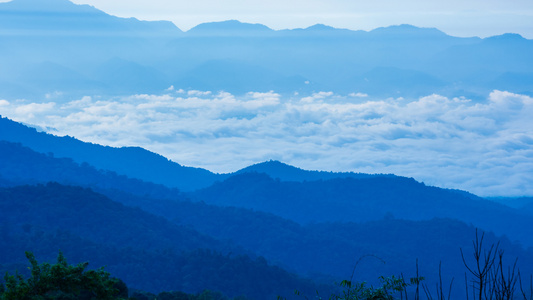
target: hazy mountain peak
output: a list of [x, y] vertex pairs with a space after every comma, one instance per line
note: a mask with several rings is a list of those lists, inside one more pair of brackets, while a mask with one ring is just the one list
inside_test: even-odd
[[319, 23], [306, 28], [306, 30], [328, 30], [326, 31], [334, 30], [338, 30], [337, 28], [323, 24], [321, 24]]
[[341, 178], [360, 178], [387, 177], [396, 177], [393, 175], [377, 174], [377, 175], [349, 172], [337, 172], [315, 171], [306, 170], [286, 164], [276, 160], [268, 161], [252, 165], [236, 172], [236, 174], [253, 173], [263, 173], [274, 179], [278, 179], [282, 181], [306, 181], [327, 180]]
[[523, 41], [528, 40], [519, 34], [513, 33], [505, 33], [505, 34], [489, 37], [486, 38], [486, 40], [493, 41], [509, 42], [516, 41]]
[[399, 36], [404, 37], [425, 35], [426, 36], [431, 36], [440, 37], [447, 36], [445, 33], [435, 28], [426, 28], [418, 27], [413, 25], [405, 24], [399, 25], [394, 25], [386, 27], [380, 27], [369, 32], [375, 34], [386, 36]]
[[266, 26], [261, 24], [244, 23], [237, 20], [226, 20], [228, 21], [215, 22], [203, 23], [196, 26], [189, 30], [187, 34], [191, 35], [208, 36], [214, 35], [221, 36], [245, 36], [261, 34], [273, 32], [273, 30]]
[[90, 5], [80, 5], [67, 0], [13, 0], [10, 2], [0, 3], [0, 28], [17, 35], [65, 35], [68, 31], [69, 35], [85, 35], [89, 32], [93, 35], [106, 36], [118, 32], [122, 35], [126, 33], [131, 36], [145, 35], [154, 36], [175, 36], [182, 32], [171, 21], [141, 21], [134, 18], [121, 18], [110, 15]]
[[271, 174], [273, 172], [278, 173], [286, 173], [292, 171], [304, 171], [298, 168], [281, 162], [276, 160], [270, 160], [264, 162], [258, 163], [247, 167], [236, 172], [238, 173], [255, 172]]
[[196, 26], [189, 31], [196, 30], [210, 30], [215, 29], [234, 30], [238, 29], [239, 30], [271, 30], [270, 28], [264, 25], [256, 23], [247, 23], [241, 22], [237, 20], [225, 20], [227, 21], [213, 22], [203, 23]]
[[79, 5], [72, 2], [68, 0], [13, 0], [6, 3], [0, 3], [0, 9], [4, 8], [7, 10], [15, 11], [42, 12], [60, 12], [64, 13], [69, 12], [84, 12], [103, 13], [103, 12], [89, 5]]

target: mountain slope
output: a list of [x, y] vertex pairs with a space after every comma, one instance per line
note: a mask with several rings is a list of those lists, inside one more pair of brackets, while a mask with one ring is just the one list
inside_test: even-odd
[[208, 186], [217, 180], [219, 176], [203, 169], [182, 166], [159, 155], [140, 148], [133, 147], [117, 148], [82, 142], [71, 137], [59, 137], [44, 133], [5, 118], [0, 118], [0, 140], [18, 143], [42, 153], [53, 153], [55, 157], [68, 157], [81, 164], [85, 162], [99, 169], [109, 170], [128, 177], [165, 185], [172, 188], [177, 188], [186, 191]]
[[[296, 287], [312, 292], [317, 286], [279, 268], [270, 266], [263, 258], [252, 259], [235, 248], [222, 248], [223, 244], [191, 229], [176, 225], [162, 218], [151, 215], [141, 210], [123, 206], [87, 189], [51, 184], [44, 186], [22, 186], [0, 190], [0, 240], [3, 246], [0, 250], [0, 266], [12, 272], [17, 265], [23, 265], [25, 251], [31, 250], [38, 256], [51, 260], [60, 249], [74, 261], [89, 260], [92, 266], [107, 265], [107, 271], [124, 280], [132, 288], [138, 288], [153, 292], [176, 290], [196, 293], [208, 288], [221, 291], [231, 297], [242, 295], [258, 299], [271, 299], [279, 295], [289, 295]], [[232, 257], [225, 252], [229, 249], [237, 255]]]
[[[209, 186], [215, 182], [223, 180], [233, 174], [215, 174], [203, 169], [182, 166], [159, 155], [137, 147], [113, 148], [90, 143], [85, 143], [69, 136], [59, 137], [41, 132], [35, 129], [5, 118], [0, 118], [0, 140], [15, 143], [19, 143], [35, 151], [46, 154], [51, 153], [57, 158], [69, 158], [78, 164], [86, 163], [99, 169], [112, 171], [118, 174], [154, 183], [161, 184], [171, 188], [177, 188], [183, 191], [192, 191]], [[265, 173], [274, 178], [279, 178], [284, 181], [297, 181], [340, 178], [348, 177], [363, 178], [378, 176], [395, 176], [393, 175], [374, 175], [355, 173], [345, 173], [310, 171], [299, 169], [279, 162], [271, 161], [247, 167], [234, 173], [239, 174], [249, 172]], [[82, 181], [75, 184], [86, 185]], [[30, 172], [25, 175], [35, 174]], [[55, 180], [60, 180], [57, 176]]]
[[313, 171], [305, 170], [277, 161], [271, 161], [255, 164], [242, 169], [232, 174], [255, 173], [264, 173], [275, 179], [279, 179], [282, 181], [309, 181], [324, 180], [336, 178], [367, 178], [379, 176], [380, 177], [392, 177], [395, 175], [388, 175], [384, 174], [374, 175], [361, 173], [345, 172], [337, 173], [339, 172]]
[[[383, 274], [408, 273], [413, 267], [413, 261], [418, 257], [424, 264], [424, 275], [434, 279], [439, 261], [444, 261], [449, 275], [456, 275], [463, 270], [459, 257], [450, 255], [460, 247], [468, 250], [474, 233], [474, 228], [458, 221], [449, 220], [411, 221], [387, 219], [366, 223], [331, 223], [303, 226], [273, 215], [244, 209], [218, 207], [201, 203], [151, 198], [147, 196], [136, 196], [115, 190], [103, 191], [112, 199], [165, 218], [147, 218], [141, 210], [128, 208], [86, 189], [49, 184], [45, 186], [12, 188], [0, 190], [0, 198], [3, 204], [0, 226], [5, 228], [11, 239], [8, 258], [24, 249], [39, 249], [39, 253], [50, 256], [55, 255], [51, 249], [67, 249], [75, 258], [88, 259], [95, 263], [108, 265], [125, 279], [135, 282], [140, 279], [138, 274], [123, 274], [123, 265], [129, 260], [138, 261], [143, 266], [153, 259], [158, 261], [157, 266], [163, 268], [164, 264], [186, 263], [179, 255], [165, 252], [166, 258], [161, 260], [154, 251], [160, 248], [174, 248], [173, 243], [178, 242], [180, 247], [190, 248], [186, 240], [195, 240], [196, 232], [222, 240], [261, 256], [292, 271], [320, 278], [346, 279], [357, 257], [372, 253], [387, 261], [386, 267], [373, 263], [360, 267], [365, 280], [372, 280]], [[87, 169], [82, 168], [73, 173], [67, 172], [63, 165], [50, 166], [38, 160], [29, 159], [26, 164], [39, 166], [45, 170], [55, 170], [73, 179], [87, 177]], [[530, 255], [503, 237], [502, 244], [511, 256], [519, 256], [524, 263], [530, 260]], [[165, 232], [170, 225], [169, 221], [186, 229], [184, 238], [175, 239], [178, 234]], [[217, 258], [199, 256], [195, 268], [206, 269], [200, 262]], [[158, 291], [152, 280], [139, 285], [146, 289]], [[207, 242], [209, 248], [218, 246], [219, 242]], [[79, 244], [83, 251], [71, 245], [64, 246], [71, 243]], [[164, 282], [166, 289], [176, 283]], [[488, 241], [497, 241], [496, 237], [491, 234]], [[44, 233], [48, 236], [43, 240], [37, 236]], [[213, 282], [207, 277], [198, 282]], [[158, 226], [157, 230], [151, 229], [152, 223]], [[149, 230], [150, 237], [146, 237], [144, 230]], [[155, 274], [150, 278], [157, 278], [162, 274]], [[122, 247], [134, 248], [126, 251]], [[21, 164], [14, 160], [15, 166]]]
[[143, 36], [156, 35], [167, 35], [172, 38], [177, 36], [182, 32], [174, 24], [168, 21], [152, 22], [145, 22], [132, 18], [127, 19], [111, 16], [89, 5], [79, 5], [66, 0], [13, 0], [5, 3], [0, 3], [0, 33], [10, 35], [14, 34], [21, 35], [73, 35], [78, 36], [83, 35], [96, 36], [94, 35], [110, 36], [133, 35]]
[[[132, 18], [127, 19], [109, 15], [89, 5], [78, 5], [66, 0], [13, 0], [9, 2], [0, 3], [0, 37], [2, 41], [0, 65], [6, 62], [3, 72], [11, 75], [10, 81], [23, 87], [23, 90], [3, 91], [1, 97], [17, 97], [40, 98], [45, 94], [60, 91], [67, 97], [78, 97], [97, 94], [112, 94], [124, 91], [121, 87], [115, 88], [113, 82], [92, 72], [93, 68], [115, 57], [149, 66], [154, 58], [161, 56], [161, 49], [168, 41], [181, 35], [182, 31], [169, 21], [142, 21]], [[43, 63], [68, 68], [82, 76], [67, 78], [48, 77], [46, 71], [27, 74]], [[142, 92], [154, 92], [152, 85], [147, 86]], [[147, 73], [142, 79], [149, 81], [154, 79]], [[118, 78], [128, 73], [120, 73]], [[43, 86], [40, 82], [50, 83]], [[35, 75], [40, 77], [35, 81]], [[54, 68], [49, 69], [54, 73]]]
[[39, 183], [44, 184], [51, 181], [69, 185], [74, 185], [101, 190], [114, 190], [126, 192], [133, 195], [137, 195], [148, 196], [167, 199], [176, 199], [182, 197], [179, 191], [175, 189], [170, 189], [162, 185], [159, 185], [124, 176], [120, 176], [113, 172], [109, 171], [97, 170], [86, 163], [80, 165], [67, 158], [54, 158], [52, 153], [46, 154], [38, 153], [28, 148], [18, 144], [0, 141], [0, 177], [6, 181], [4, 185], [12, 186], [14, 185]]
[[[518, 234], [525, 234], [517, 225], [528, 231], [530, 220], [510, 209], [497, 205], [486, 205], [481, 199], [463, 192], [443, 190], [425, 186], [411, 179], [392, 176], [364, 176], [360, 178], [343, 178], [305, 182], [305, 176], [325, 174], [300, 170], [277, 162], [261, 164], [255, 167], [269, 171], [293, 170], [293, 177], [303, 182], [273, 180], [265, 174], [244, 172], [211, 187], [215, 200], [234, 201], [220, 204], [249, 207], [255, 210], [232, 207], [218, 207], [204, 203], [186, 201], [183, 195], [174, 195], [164, 188], [98, 171], [87, 165], [80, 166], [68, 159], [36, 153], [27, 148], [5, 141], [1, 143], [0, 184], [14, 184], [18, 182], [44, 182], [54, 180], [95, 187], [115, 202], [86, 189], [65, 187], [54, 184], [43, 187], [22, 187], [6, 189], [0, 199], [7, 199], [6, 205], [0, 208], [8, 217], [0, 216], [8, 239], [22, 243], [12, 243], [11, 253], [36, 247], [48, 255], [55, 255], [53, 245], [72, 250], [76, 257], [93, 252], [98, 261], [113, 266], [113, 270], [124, 270], [122, 266], [108, 263], [103, 254], [107, 250], [113, 258], [122, 255], [118, 262], [132, 261], [146, 269], [149, 259], [158, 260], [157, 266], [162, 268], [177, 262], [184, 264], [191, 260], [171, 251], [163, 260], [158, 258], [160, 248], [172, 248], [179, 233], [167, 234], [164, 228], [176, 226], [191, 231], [192, 235], [179, 239], [188, 250], [188, 241], [198, 233], [214, 242], [208, 242], [210, 248], [229, 244], [242, 251], [263, 256], [269, 261], [292, 271], [318, 278], [341, 280], [349, 276], [356, 258], [372, 252], [388, 262], [386, 267], [374, 262], [360, 268], [365, 280], [371, 280], [381, 275], [408, 274], [418, 257], [424, 265], [424, 275], [435, 279], [439, 260], [444, 261], [450, 277], [463, 271], [457, 252], [460, 246], [467, 251], [474, 233], [474, 227], [455, 220], [433, 218], [437, 216], [464, 218], [481, 215], [471, 223], [478, 225], [490, 218], [497, 228], [492, 230], [515, 239]], [[518, 256], [527, 264], [532, 255], [503, 236], [502, 243], [509, 255]], [[293, 221], [259, 211], [273, 207], [270, 211], [291, 218], [315, 218], [328, 223], [317, 223], [303, 226]], [[196, 265], [193, 269], [207, 270], [202, 263], [231, 257], [192, 254]], [[151, 224], [140, 209], [157, 216], [159, 229], [147, 229], [153, 236], [144, 238], [146, 224]], [[26, 198], [45, 201], [40, 204], [12, 200]], [[84, 232], [101, 224], [117, 229], [96, 229], [88, 233]], [[124, 278], [132, 281], [141, 279], [130, 271]], [[156, 281], [144, 282], [146, 289], [155, 290]], [[394, 216], [404, 218], [427, 219], [423, 221], [395, 220]], [[66, 247], [68, 243], [81, 244], [86, 253], [72, 246]], [[196, 281], [213, 284], [218, 281], [204, 278]], [[221, 268], [234, 262], [212, 263]], [[37, 238], [40, 231], [46, 232], [47, 239]], [[43, 215], [41, 204], [52, 209]], [[490, 233], [487, 241], [497, 241], [497, 237]], [[182, 286], [165, 280], [164, 286]], [[167, 279], [174, 277], [167, 269], [164, 273]], [[107, 217], [95, 215], [91, 210], [99, 211]], [[184, 267], [184, 274], [191, 271], [191, 267]], [[127, 206], [136, 207], [134, 215]], [[150, 278], [159, 278], [157, 272]], [[140, 243], [136, 236], [143, 237]], [[125, 232], [118, 238], [113, 236]], [[58, 216], [53, 218], [48, 213]]]
[[[413, 263], [417, 258], [423, 263], [424, 275], [433, 280], [438, 276], [438, 265], [440, 261], [444, 263], [447, 275], [456, 276], [464, 271], [458, 249], [463, 248], [466, 252], [470, 253], [471, 241], [475, 235], [475, 228], [460, 221], [449, 219], [432, 219], [425, 221], [412, 221], [395, 219], [390, 215], [385, 218], [370, 222], [350, 223], [331, 222], [302, 225], [269, 213], [234, 207], [220, 207], [204, 203], [160, 201], [129, 198], [125, 201], [134, 201], [151, 212], [183, 225], [190, 226], [198, 231], [221, 240], [230, 240], [236, 244], [292, 271], [314, 277], [324, 277], [330, 280], [342, 280], [349, 276], [354, 264], [358, 258], [370, 253], [377, 255], [386, 261], [387, 265], [380, 265], [377, 261], [363, 266], [360, 274], [365, 274], [363, 280], [373, 280], [384, 274], [409, 274], [413, 269]], [[500, 237], [502, 246], [511, 257], [519, 257], [525, 272], [529, 272], [526, 261], [533, 261], [533, 253], [526, 251], [518, 244], [512, 243], [505, 237]], [[488, 232], [487, 244], [500, 239]], [[116, 198], [126, 199], [115, 194]]]
[[304, 224], [315, 222], [362, 222], [381, 219], [390, 214], [400, 219], [418, 220], [427, 220], [435, 217], [452, 218], [460, 220], [499, 234], [505, 234], [513, 240], [518, 240], [527, 245], [533, 245], [532, 235], [533, 219], [528, 215], [517, 210], [461, 192], [427, 186], [412, 179], [400, 177], [342, 178], [305, 182], [283, 182], [270, 178], [265, 174], [245, 173], [236, 175], [205, 189], [189, 194], [194, 198], [213, 205], [242, 207], [271, 213]]
[[[420, 28], [409, 25], [390, 26], [366, 32], [334, 28], [320, 24], [303, 29], [285, 30], [273, 30], [261, 24], [247, 24], [234, 20], [201, 24], [186, 32], [182, 32], [170, 22], [150, 22], [114, 17], [88, 5], [78, 5], [66, 0], [14, 0], [0, 4], [0, 35], [2, 39], [0, 50], [0, 66], [6, 66], [4, 74], [17, 74], [19, 69], [30, 70], [37, 64], [50, 62], [81, 74], [74, 85], [62, 84], [60, 80], [53, 81], [49, 88], [33, 85], [32, 76], [1, 79], [22, 88], [2, 90], [0, 96], [14, 98], [26, 97], [37, 98], [57, 90], [69, 97], [100, 94], [108, 95], [139, 93], [161, 93], [171, 84], [177, 89], [222, 90], [238, 94], [259, 90], [273, 90], [290, 96], [297, 92], [305, 94], [329, 90], [347, 94], [366, 90], [374, 97], [418, 97], [437, 92], [449, 96], [471, 95], [482, 98], [496, 86], [509, 88], [511, 92], [532, 93], [531, 87], [526, 84], [533, 63], [532, 42], [517, 35], [509, 34], [484, 39], [476, 38], [459, 38], [447, 35], [435, 28]], [[93, 69], [114, 58], [130, 62], [149, 70], [151, 74], [135, 73], [136, 82], [152, 82], [156, 73], [162, 85], [155, 84], [137, 85], [132, 83], [115, 87], [114, 83], [130, 75], [127, 68], [110, 78]], [[227, 65], [227, 69], [209, 73], [210, 68], [205, 68], [213, 61], [236, 61], [240, 63]], [[505, 73], [512, 73], [512, 78], [522, 84], [505, 83]], [[209, 76], [187, 80], [194, 72]], [[230, 74], [237, 74], [236, 81], [226, 80]], [[384, 80], [378, 80], [372, 75], [387, 76]], [[302, 85], [308, 80], [313, 86]], [[304, 80], [289, 80], [297, 77]]]
[[257, 24], [243, 23], [236, 20], [228, 20], [228, 21], [205, 23], [200, 24], [192, 28], [186, 32], [186, 36], [191, 36], [198, 37], [200, 36], [205, 37], [212, 36], [210, 37], [232, 36], [236, 37], [241, 36], [247, 37], [253, 36], [264, 35], [273, 33], [273, 30], [262, 24]]
[[169, 247], [178, 250], [192, 250], [200, 248], [207, 248], [220, 249], [221, 244], [188, 228], [177, 226], [161, 218], [156, 217], [138, 209], [134, 209], [112, 201], [107, 198], [88, 189], [60, 185], [56, 183], [50, 183], [45, 186], [22, 186], [4, 189], [0, 191], [1, 206], [1, 222], [14, 225], [28, 222], [38, 226], [41, 230], [54, 232], [58, 230], [65, 230], [94, 242], [116, 247], [130, 247], [134, 246], [149, 250], [160, 249]]

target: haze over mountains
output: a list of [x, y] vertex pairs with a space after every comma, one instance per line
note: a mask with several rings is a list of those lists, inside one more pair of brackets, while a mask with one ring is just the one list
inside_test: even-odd
[[[304, 29], [274, 30], [260, 24], [246, 24], [235, 20], [201, 24], [185, 33], [168, 21], [150, 22], [114, 17], [91, 6], [74, 4], [67, 0], [15, 0], [0, 4], [0, 242], [0, 271], [26, 270], [23, 252], [29, 250], [49, 261], [61, 249], [75, 261], [88, 260], [94, 268], [103, 265], [133, 288], [154, 292], [177, 290], [194, 293], [206, 288], [218, 290], [231, 297], [243, 296], [259, 300], [291, 295], [296, 288], [312, 296], [317, 288], [330, 293], [333, 282], [349, 278], [358, 259], [372, 254], [379, 259], [358, 265], [357, 279], [373, 282], [381, 275], [413, 275], [417, 258], [429, 286], [436, 284], [441, 261], [445, 280], [465, 274], [459, 248], [470, 254], [476, 230], [486, 231], [486, 244], [500, 242], [511, 262], [517, 256], [522, 274], [533, 274], [533, 198], [485, 199], [479, 196], [532, 196], [533, 41], [512, 33], [486, 38], [456, 38], [435, 29], [401, 25], [367, 31], [339, 29], [319, 24]], [[464, 295], [463, 285], [453, 291], [456, 300]], [[340, 172], [310, 171], [306, 169], [336, 170]]]
[[76, 5], [66, 0], [14, 0], [0, 4], [0, 33], [2, 40], [0, 66], [4, 70], [0, 79], [3, 98], [30, 97], [41, 98], [46, 94], [57, 92], [71, 96], [146, 93], [158, 93], [172, 85], [176, 88], [216, 91], [222, 90], [239, 94], [250, 92], [308, 93], [333, 90], [340, 93], [364, 93], [374, 96], [415, 97], [435, 93], [450, 96], [484, 97], [494, 89], [526, 94], [533, 93], [530, 85], [533, 42], [518, 35], [509, 34], [487, 38], [458, 38], [446, 35], [438, 30], [404, 25], [376, 29], [369, 32], [338, 29], [319, 24], [305, 29], [275, 31], [259, 24], [246, 24], [235, 21], [202, 24], [184, 33], [169, 22], [150, 22], [114, 17], [87, 5]]
[[235, 20], [202, 24], [184, 33], [170, 22], [150, 22], [114, 17], [87, 5], [76, 5], [66, 0], [48, 1], [16, 0], [0, 4], [0, 70], [0, 114], [54, 134], [74, 136], [84, 141], [113, 146], [138, 146], [160, 154], [183, 165], [205, 168], [213, 172], [228, 173], [270, 159], [281, 161], [307, 169], [399, 174], [443, 187], [464, 189], [485, 196], [525, 196], [533, 193], [528, 184], [533, 173], [528, 165], [519, 163], [531, 157], [530, 117], [533, 106], [531, 95], [532, 41], [515, 34], [483, 38], [459, 38], [446, 35], [437, 29], [401, 25], [367, 31], [339, 29], [320, 24], [303, 29], [273, 30], [260, 24], [245, 24]]

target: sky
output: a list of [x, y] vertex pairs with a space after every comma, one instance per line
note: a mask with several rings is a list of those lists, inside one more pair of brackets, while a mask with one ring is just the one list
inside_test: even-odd
[[295, 95], [287, 99], [275, 93], [249, 93], [242, 97], [223, 92], [171, 90], [159, 95], [135, 95], [111, 98], [99, 97], [85, 97], [67, 102], [54, 101], [54, 95], [49, 95], [49, 101], [43, 102], [0, 100], [0, 115], [28, 124], [33, 124], [53, 134], [73, 136], [84, 141], [114, 146], [140, 146], [187, 166], [201, 167], [217, 172], [232, 172], [252, 164], [274, 159], [308, 170], [349, 171], [368, 173], [384, 173], [412, 177], [429, 185], [464, 190], [483, 196], [533, 196], [533, 127], [530, 120], [533, 115], [533, 97], [494, 90], [482, 101], [471, 101], [466, 98], [449, 98], [435, 94], [412, 100], [398, 98], [376, 99], [364, 94], [339, 95], [331, 92], [321, 92], [305, 97]]
[[123, 17], [134, 17], [145, 20], [168, 20], [174, 22], [181, 30], [187, 30], [201, 23], [234, 19], [244, 22], [264, 24], [274, 29], [303, 28], [319, 23], [341, 28], [369, 30], [380, 27], [403, 24], [409, 24], [421, 27], [434, 27], [454, 36], [476, 36], [485, 37], [509, 32], [518, 33], [528, 38], [533, 38], [533, 1], [529, 0], [429, 0], [425, 1], [413, 0], [288, 0], [197, 0], [193, 1], [159, 0], [73, 0], [79, 4], [89, 4], [108, 13]]
[[527, 38], [533, 39], [533, 0], [428, 0], [424, 1], [416, 0], [298, 0], [196, 0], [192, 1], [166, 0], [72, 0], [78, 4], [89, 4], [110, 14], [122, 17], [133, 17], [143, 20], [168, 20], [174, 22], [181, 30], [187, 30], [201, 23], [234, 19], [244, 22], [264, 24], [274, 29], [304, 28], [319, 23], [331, 26], [356, 30], [368, 30], [392, 25], [409, 24], [421, 27], [433, 27], [455, 36], [475, 36], [486, 37], [511, 32], [520, 34]]

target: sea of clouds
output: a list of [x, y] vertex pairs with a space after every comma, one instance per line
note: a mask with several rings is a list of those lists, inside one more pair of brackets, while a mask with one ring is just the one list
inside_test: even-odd
[[16, 121], [31, 124], [55, 135], [69, 135], [85, 141], [114, 146], [139, 146], [163, 155], [183, 165], [205, 168], [215, 172], [232, 172], [252, 164], [274, 159], [305, 169], [373, 173], [390, 173], [414, 178], [429, 185], [466, 190], [482, 196], [533, 196], [533, 97], [495, 90], [483, 101], [474, 101], [464, 98], [449, 98], [438, 95], [432, 95], [412, 100], [399, 98], [373, 99], [364, 94], [338, 95], [331, 92], [322, 92], [307, 96], [284, 97], [275, 93], [249, 93], [240, 97], [224, 92], [170, 90], [163, 95], [136, 95], [121, 97], [86, 97], [66, 102], [53, 101], [53, 97], [44, 102], [0, 100], [0, 114]]

